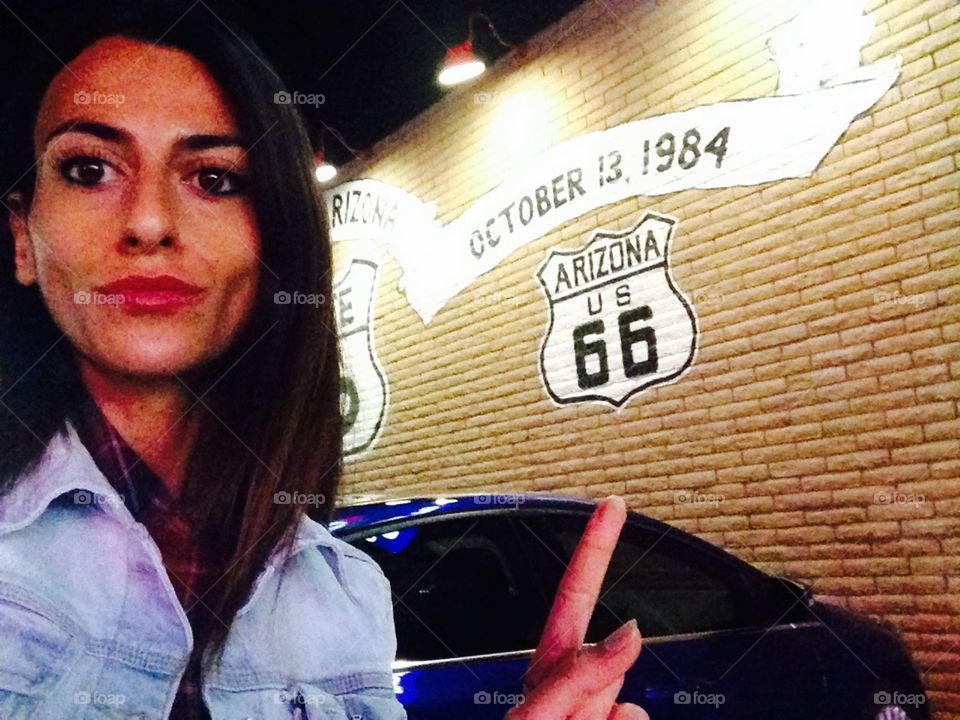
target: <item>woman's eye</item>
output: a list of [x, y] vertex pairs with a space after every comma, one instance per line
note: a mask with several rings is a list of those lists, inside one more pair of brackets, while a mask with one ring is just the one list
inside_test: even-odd
[[100, 158], [92, 156], [78, 156], [63, 161], [60, 165], [60, 173], [68, 182], [85, 187], [92, 187], [108, 179], [108, 173], [113, 171], [106, 161]]
[[221, 168], [210, 167], [201, 169], [197, 174], [197, 181], [204, 193], [220, 196], [236, 195], [244, 189], [244, 179], [240, 174]]

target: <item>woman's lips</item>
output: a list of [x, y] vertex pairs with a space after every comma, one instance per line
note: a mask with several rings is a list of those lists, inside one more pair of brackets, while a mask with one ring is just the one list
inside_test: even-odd
[[187, 306], [198, 302], [205, 293], [205, 289], [170, 275], [150, 276], [130, 276], [96, 287], [94, 292], [100, 294], [101, 298], [94, 297], [98, 304], [115, 305], [120, 309], [133, 314], [172, 314]]

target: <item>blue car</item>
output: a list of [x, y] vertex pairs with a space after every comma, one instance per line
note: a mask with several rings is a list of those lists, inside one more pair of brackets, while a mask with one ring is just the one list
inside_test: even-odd
[[[644, 639], [640, 658], [628, 672], [618, 701], [639, 704], [655, 720], [693, 719], [730, 720], [926, 720], [930, 714], [920, 678], [905, 647], [893, 633], [870, 620], [813, 599], [810, 588], [784, 578], [768, 575], [726, 552], [668, 524], [630, 512], [611, 561], [586, 640], [595, 643], [631, 618], [636, 618]], [[392, 583], [398, 650], [394, 671], [395, 689], [411, 720], [500, 720], [521, 697], [523, 675], [546, 620], [557, 587], [596, 503], [560, 495], [533, 493], [514, 495], [470, 495], [398, 500], [342, 506], [329, 526], [332, 532], [376, 559]]]

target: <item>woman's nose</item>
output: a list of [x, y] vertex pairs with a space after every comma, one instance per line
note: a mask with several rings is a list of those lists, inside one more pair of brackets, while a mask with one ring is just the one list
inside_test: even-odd
[[122, 243], [124, 251], [148, 252], [157, 247], [172, 248], [178, 243], [177, 225], [179, 220], [174, 188], [172, 182], [157, 172], [151, 172], [137, 179], [136, 183], [131, 187], [126, 206], [126, 217], [122, 237]]

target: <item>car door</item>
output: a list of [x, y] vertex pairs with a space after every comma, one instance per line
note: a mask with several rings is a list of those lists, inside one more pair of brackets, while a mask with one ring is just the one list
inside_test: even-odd
[[[629, 619], [636, 618], [645, 642], [640, 657], [628, 674], [618, 701], [636, 703], [658, 720], [699, 718], [719, 720], [753, 718], [825, 718], [822, 667], [817, 650], [827, 639], [828, 630], [804, 612], [805, 602], [797, 593], [775, 591], [778, 580], [760, 574], [721, 553], [711, 552], [679, 530], [665, 526], [648, 527], [630, 521], [624, 528], [605, 579], [597, 607], [588, 629], [587, 642], [597, 642]], [[538, 595], [551, 599], [587, 522], [587, 513], [560, 512], [524, 514], [521, 510], [515, 518], [523, 541], [535, 554], [531, 559], [543, 587]]]
[[529, 566], [527, 552], [514, 524], [503, 514], [490, 512], [447, 518], [416, 519], [415, 524], [388, 526], [361, 538], [351, 537], [350, 541], [378, 562], [391, 582], [398, 647], [394, 676], [396, 692], [412, 720], [501, 720], [509, 708], [519, 702], [527, 654], [537, 643], [541, 626], [541, 589]]

